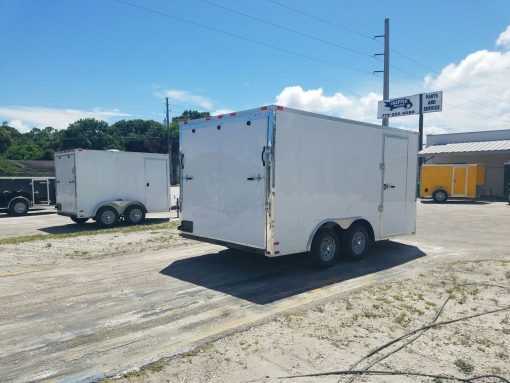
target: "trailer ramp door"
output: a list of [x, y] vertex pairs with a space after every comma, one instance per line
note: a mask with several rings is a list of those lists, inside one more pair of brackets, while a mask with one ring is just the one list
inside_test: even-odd
[[256, 114], [240, 118], [228, 119], [212, 122], [208, 125], [188, 126], [181, 130], [182, 212], [183, 230], [197, 236], [256, 248], [265, 249], [265, 233], [266, 229], [265, 210], [265, 164], [263, 154], [266, 143], [268, 114]]
[[407, 187], [408, 139], [406, 138], [391, 136], [384, 136], [384, 141], [383, 160], [384, 166], [382, 192], [382, 208], [381, 232], [383, 237], [406, 233], [406, 191]]
[[75, 153], [66, 153], [56, 156], [55, 161], [60, 164], [55, 166], [56, 172], [55, 176], [56, 182], [56, 189], [57, 205], [60, 211], [71, 215], [76, 214], [76, 185], [75, 162]]
[[221, 126], [219, 138], [220, 165], [219, 174], [219, 209], [219, 235], [222, 240], [265, 250], [265, 237], [266, 225], [265, 202], [266, 174], [265, 169], [264, 150], [267, 138], [267, 114], [254, 120], [237, 119], [225, 121]]

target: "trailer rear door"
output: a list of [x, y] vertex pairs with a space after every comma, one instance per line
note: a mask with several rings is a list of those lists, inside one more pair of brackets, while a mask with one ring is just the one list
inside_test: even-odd
[[[265, 212], [265, 165], [263, 156], [267, 138], [268, 113], [216, 121], [202, 125], [181, 127], [182, 215], [183, 229], [197, 236], [258, 248], [265, 249], [265, 233], [266, 229]], [[191, 230], [191, 224], [185, 225], [185, 221], [193, 222]]]
[[263, 158], [267, 137], [267, 116], [263, 118], [247, 121], [243, 119], [226, 120], [221, 126], [219, 137], [219, 149], [220, 153], [218, 213], [219, 219], [219, 236], [223, 240], [261, 249], [265, 249], [266, 216], [265, 211], [265, 163]]
[[55, 159], [55, 170], [57, 209], [61, 212], [72, 215], [76, 215], [76, 182], [75, 153], [64, 153], [56, 156]]
[[218, 239], [218, 211], [219, 189], [219, 131], [215, 125], [193, 128], [181, 128], [180, 144], [181, 148], [181, 170], [182, 174], [181, 191], [182, 220], [192, 222], [192, 234], [209, 238]]
[[386, 135], [384, 138], [384, 161], [383, 159], [384, 167], [382, 206], [382, 225], [381, 232], [383, 237], [406, 233], [406, 194], [407, 184], [408, 142], [407, 138]]

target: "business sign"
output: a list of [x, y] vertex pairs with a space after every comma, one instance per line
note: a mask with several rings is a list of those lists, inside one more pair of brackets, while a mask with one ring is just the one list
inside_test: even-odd
[[[442, 91], [437, 92], [427, 93], [420, 95], [420, 94], [386, 100], [379, 101], [378, 106], [378, 112], [377, 117], [378, 119], [395, 117], [404, 116], [422, 113], [438, 112], [442, 111]], [[422, 101], [420, 106], [420, 96], [422, 96]]]
[[422, 113], [439, 112], [443, 111], [442, 110], [442, 91], [437, 91], [439, 92], [426, 93], [422, 95]]

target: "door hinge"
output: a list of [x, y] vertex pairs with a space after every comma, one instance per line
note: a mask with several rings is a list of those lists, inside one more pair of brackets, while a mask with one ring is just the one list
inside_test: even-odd
[[383, 212], [384, 208], [383, 205], [379, 205], [378, 207], [378, 211], [381, 212]]
[[380, 169], [383, 170], [385, 169], [385, 163], [380, 163]]
[[271, 204], [270, 202], [266, 202], [265, 205], [265, 210], [268, 212], [270, 212], [271, 208]]

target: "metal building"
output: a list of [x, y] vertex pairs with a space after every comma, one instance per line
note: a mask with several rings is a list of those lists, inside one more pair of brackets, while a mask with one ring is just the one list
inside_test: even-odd
[[506, 193], [504, 179], [505, 175], [504, 164], [510, 161], [510, 130], [503, 130], [460, 133], [432, 135], [427, 135], [427, 147], [418, 153], [424, 163], [431, 164], [482, 164], [486, 165], [486, 182], [480, 191], [482, 195], [491, 195], [505, 197]]

